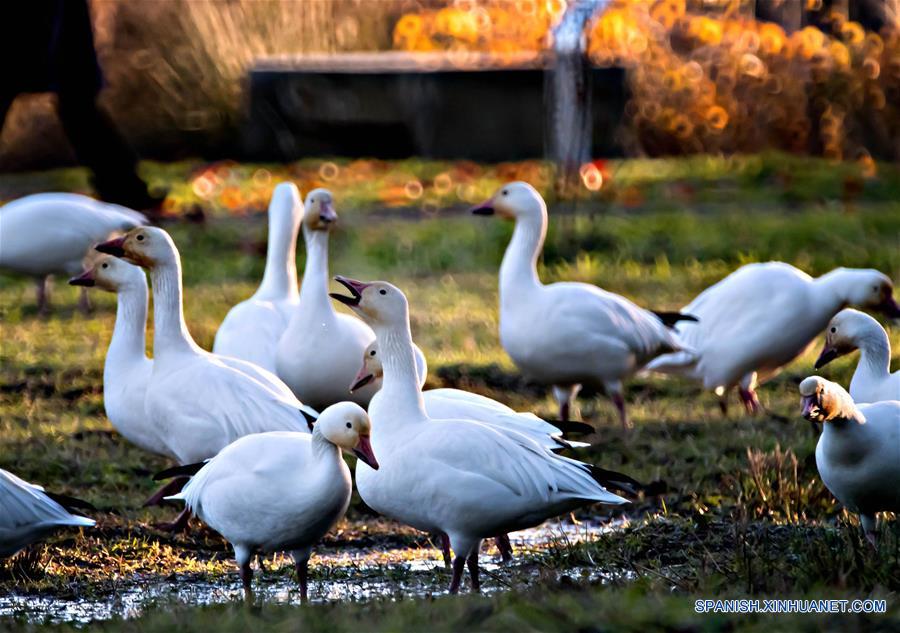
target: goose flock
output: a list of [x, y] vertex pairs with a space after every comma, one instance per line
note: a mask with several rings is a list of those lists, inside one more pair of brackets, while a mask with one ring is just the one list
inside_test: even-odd
[[[621, 505], [648, 489], [631, 477], [562, 454], [588, 445], [565, 436], [587, 426], [570, 420], [582, 385], [603, 390], [617, 407], [619, 423], [629, 432], [623, 384], [636, 373], [649, 371], [685, 376], [716, 392], [724, 412], [733, 388], [751, 414], [761, 409], [756, 389], [805, 351], [823, 330], [827, 337], [815, 368], [859, 349], [860, 358], [848, 390], [817, 375], [800, 383], [801, 416], [823, 425], [815, 457], [824, 484], [847, 509], [859, 513], [865, 536], [876, 543], [875, 515], [900, 509], [900, 373], [890, 373], [890, 340], [879, 322], [851, 306], [900, 317], [890, 278], [878, 271], [840, 268], [816, 279], [781, 261], [745, 265], [706, 290], [679, 312], [658, 312], [588, 283], [542, 283], [537, 268], [549, 222], [545, 201], [530, 184], [513, 181], [471, 211], [513, 221], [515, 226], [499, 270], [499, 336], [503, 347], [525, 377], [551, 389], [559, 405], [559, 420], [547, 420], [462, 389], [426, 389], [427, 357], [411, 338], [410, 308], [416, 301], [393, 283], [333, 277], [343, 290], [329, 293], [328, 242], [338, 217], [332, 192], [316, 188], [303, 199], [295, 184], [281, 183], [274, 190], [269, 209], [268, 250], [263, 278], [255, 294], [230, 309], [209, 352], [193, 340], [184, 317], [181, 254], [170, 235], [134, 212], [70, 194], [32, 195], [0, 207], [0, 267], [39, 279], [39, 310], [47, 310], [46, 276], [55, 273], [74, 274], [69, 284], [116, 293], [118, 310], [102, 376], [106, 417], [127, 441], [174, 464], [155, 478], [169, 481], [146, 502], [182, 501], [185, 509], [165, 529], [182, 530], [193, 515], [220, 534], [232, 545], [246, 595], [252, 596], [252, 557], [285, 550], [294, 558], [303, 602], [307, 599], [308, 562], [314, 545], [345, 515], [354, 481], [341, 451], [356, 455], [355, 483], [362, 500], [379, 514], [440, 537], [452, 577], [448, 591], [459, 592], [466, 569], [474, 592], [480, 589], [479, 556], [482, 540], [495, 539], [504, 560], [513, 554], [507, 535], [592, 503]], [[60, 528], [93, 526], [89, 503], [53, 494], [0, 469], [0, 557], [8, 557]], [[295, 258], [300, 234], [308, 254], [299, 289]], [[145, 353], [149, 295], [153, 291], [152, 360]]]

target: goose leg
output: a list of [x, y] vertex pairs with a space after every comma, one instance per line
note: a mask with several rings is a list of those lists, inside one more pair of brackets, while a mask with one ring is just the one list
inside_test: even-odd
[[480, 584], [478, 560], [480, 549], [480, 543], [470, 554], [467, 559], [467, 564], [469, 571], [471, 582], [472, 591], [476, 593], [480, 593]]
[[44, 276], [46, 277], [39, 278], [36, 283], [36, 291], [37, 311], [40, 316], [46, 316], [50, 310], [49, 276]]
[[239, 573], [242, 583], [244, 595], [244, 601], [252, 605], [253, 599], [252, 582], [253, 572], [250, 564], [252, 559], [252, 551], [248, 548], [236, 545], [234, 547], [236, 561], [239, 567]]
[[740, 386], [738, 390], [741, 399], [744, 405], [745, 409], [749, 415], [756, 415], [759, 411], [761, 407], [756, 393], [754, 389], [746, 389]]
[[161, 530], [170, 532], [176, 534], [186, 532], [191, 516], [191, 511], [186, 506], [177, 516], [174, 521], [167, 523], [166, 522], [157, 524], [156, 527]]
[[560, 420], [570, 420], [571, 418], [573, 405], [578, 393], [581, 389], [581, 385], [576, 384], [574, 385], [568, 385], [564, 386], [556, 385], [552, 387], [553, 394], [559, 406], [559, 416]]
[[606, 390], [618, 411], [623, 430], [627, 431], [633, 427], [627, 416], [623, 391], [623, 387], [621, 382], [617, 382], [605, 384]]
[[452, 561], [451, 553], [450, 540], [446, 533], [441, 533], [441, 546], [444, 563], [445, 567], [451, 567]]
[[449, 589], [449, 593], [454, 595], [458, 594], [461, 581], [466, 562], [466, 558], [462, 556], [458, 556], [453, 560], [452, 567], [452, 580]]
[[873, 515], [864, 515], [860, 514], [860, 520], [867, 540], [871, 545], [871, 546], [877, 550], [877, 540], [876, 517]]
[[301, 598], [301, 603], [305, 605], [308, 601], [308, 562], [312, 551], [308, 548], [303, 550], [295, 550], [291, 552], [293, 558], [295, 563], [295, 567], [300, 588]]
[[144, 502], [143, 507], [147, 507], [161, 505], [165, 497], [173, 495], [181, 491], [190, 479], [189, 477], [176, 477], [164, 485], [153, 495]]
[[471, 540], [467, 537], [461, 537], [448, 534], [452, 549], [455, 555], [452, 566], [453, 575], [449, 589], [450, 594], [458, 594], [463, 573], [467, 560], [474, 554], [477, 568], [477, 557], [481, 544], [481, 540]]
[[505, 563], [512, 561], [513, 555], [513, 550], [508, 534], [501, 534], [495, 538], [495, 543], [501, 555], [501, 559]]

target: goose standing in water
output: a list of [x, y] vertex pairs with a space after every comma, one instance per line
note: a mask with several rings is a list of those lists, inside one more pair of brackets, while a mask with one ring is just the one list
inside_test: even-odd
[[106, 415], [110, 422], [125, 439], [146, 451], [175, 458], [145, 412], [144, 402], [154, 362], [146, 356], [145, 336], [149, 293], [145, 273], [141, 268], [109, 255], [101, 255], [91, 269], [68, 281], [72, 286], [97, 287], [117, 294], [117, 312], [112, 336], [105, 358], [103, 380], [103, 398]]
[[474, 419], [434, 420], [426, 413], [417, 373], [406, 297], [394, 286], [385, 282], [366, 283], [335, 277], [351, 295], [332, 294], [366, 320], [376, 332], [384, 373], [382, 389], [372, 397], [368, 411], [376, 431], [372, 444], [381, 466], [377, 471], [359, 461], [356, 468], [356, 485], [363, 500], [376, 511], [426, 532], [448, 535], [454, 555], [450, 593], [458, 593], [465, 565], [469, 568], [473, 590], [479, 590], [478, 554], [482, 540], [537, 525], [547, 519], [594, 502], [621, 504], [627, 500], [604, 489], [589, 464], [557, 455], [521, 433], [502, 433]]
[[876, 516], [878, 512], [900, 512], [900, 401], [894, 400], [856, 406], [850, 394], [837, 384], [815, 376], [806, 378], [800, 385], [803, 417], [810, 421], [823, 423], [823, 429], [816, 448], [816, 464], [824, 484], [847, 509], [858, 514], [866, 537], [872, 545], [876, 546]]
[[667, 326], [678, 320], [692, 320], [692, 316], [668, 313], [656, 313], [643, 309], [625, 298], [585, 283], [561, 282], [545, 285], [538, 276], [537, 265], [547, 231], [548, 217], [544, 200], [532, 186], [523, 182], [513, 182], [501, 187], [492, 198], [471, 210], [478, 215], [494, 215], [515, 220], [514, 233], [501, 263], [499, 284], [500, 306], [500, 339], [505, 350], [523, 373], [535, 381], [552, 386], [560, 406], [560, 420], [568, 419], [573, 398], [584, 383], [603, 388], [616, 405], [623, 428], [630, 426], [625, 407], [623, 381], [659, 355], [683, 349]]
[[700, 381], [719, 396], [721, 409], [726, 413], [728, 392], [736, 386], [748, 412], [755, 413], [760, 407], [755, 388], [779, 373], [782, 368], [803, 353], [836, 314], [848, 305], [871, 307], [895, 318], [900, 315], [900, 309], [893, 300], [891, 279], [876, 270], [838, 268], [816, 279], [784, 262], [769, 262], [745, 265], [703, 292], [683, 309], [699, 319], [696, 323], [688, 322], [676, 324], [678, 338], [692, 353], [678, 352], [660, 357], [649, 364], [647, 370], [683, 375]]
[[0, 468], [0, 559], [12, 556], [31, 544], [43, 539], [61, 527], [91, 527], [95, 525], [95, 520], [72, 514], [68, 508], [91, 508], [90, 504], [68, 497], [48, 493], [41, 487], [27, 482]]
[[[145, 408], [150, 421], [158, 430], [169, 450], [181, 464], [196, 463], [215, 456], [223, 448], [244, 435], [269, 431], [308, 432], [307, 417], [314, 419], [319, 414], [301, 403], [275, 375], [249, 362], [208, 352], [199, 347], [191, 336], [183, 316], [183, 295], [180, 255], [170, 236], [162, 228], [142, 227], [131, 231], [120, 238], [98, 245], [96, 249], [149, 269], [154, 300], [153, 368], [147, 388]], [[184, 512], [172, 527], [183, 527], [189, 516]]]
[[900, 371], [890, 373], [891, 348], [887, 333], [875, 319], [864, 313], [851, 309], [844, 309], [832, 319], [827, 328], [825, 345], [814, 366], [819, 369], [833, 360], [858, 349], [861, 354], [850, 384], [849, 393], [855, 402], [864, 403], [871, 403], [889, 400], [900, 400]]
[[268, 210], [269, 225], [267, 253], [264, 275], [257, 291], [248, 299], [234, 306], [226, 316], [216, 335], [213, 349], [214, 353], [246, 360], [274, 373], [277, 344], [285, 330], [299, 300], [296, 269], [296, 242], [300, 223], [303, 216], [303, 208], [299, 190], [293, 183], [281, 183], [274, 190]]
[[[48, 276], [57, 273], [73, 276], [82, 271], [84, 259], [94, 245], [109, 238], [111, 234], [128, 230], [147, 223], [145, 216], [131, 209], [98, 201], [83, 195], [67, 193], [44, 193], [26, 196], [0, 207], [0, 268], [37, 278], [37, 308], [42, 315], [49, 310]], [[79, 305], [84, 313], [89, 305], [86, 291], [82, 293]]]
[[262, 433], [246, 436], [232, 443], [201, 468], [180, 493], [169, 498], [185, 501], [186, 507], [232, 544], [247, 599], [251, 597], [252, 570], [250, 565], [253, 555], [289, 550], [295, 562], [303, 602], [307, 601], [308, 562], [312, 548], [337, 522], [347, 511], [352, 491], [350, 471], [341, 456], [341, 449], [352, 452], [370, 468], [378, 469], [379, 465], [371, 446], [369, 418], [363, 409], [354, 403], [343, 401], [324, 410], [309, 434], [278, 432]]
[[350, 394], [347, 389], [359, 367], [359, 360], [367, 346], [376, 337], [371, 329], [356, 317], [336, 311], [329, 298], [328, 247], [330, 234], [337, 220], [331, 193], [325, 189], [315, 189], [308, 194], [302, 228], [307, 254], [300, 294], [299, 304], [295, 307], [289, 324], [277, 345], [276, 366], [278, 375], [302, 401], [320, 409], [336, 402], [351, 400], [365, 407], [374, 393], [373, 387], [365, 386]]

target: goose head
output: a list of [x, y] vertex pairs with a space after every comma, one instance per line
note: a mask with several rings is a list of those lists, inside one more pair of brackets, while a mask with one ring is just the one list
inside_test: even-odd
[[351, 393], [383, 377], [383, 366], [378, 352], [377, 341], [372, 341], [366, 348], [363, 355], [362, 365], [359, 371], [349, 389]]
[[335, 280], [349, 290], [350, 296], [343, 295], [339, 293], [330, 293], [331, 297], [348, 306], [373, 328], [390, 326], [408, 322], [408, 302], [402, 291], [388, 282], [378, 281], [366, 283], [336, 275]]
[[361, 460], [372, 468], [377, 470], [379, 466], [370, 442], [371, 426], [370, 420], [365, 410], [355, 403], [347, 401], [335, 404], [324, 410], [314, 424], [313, 433], [321, 434], [323, 438], [342, 449], [353, 453]]
[[110, 255], [102, 255], [96, 259], [93, 265], [80, 275], [70, 279], [68, 283], [75, 286], [97, 287], [110, 292], [117, 292], [121, 289], [134, 286], [146, 285], [145, 273], [138, 267]]
[[815, 422], [826, 422], [838, 420], [854, 420], [860, 424], [865, 423], [865, 417], [856, 407], [850, 395], [840, 385], [817, 376], [811, 376], [802, 381], [799, 387], [802, 407], [801, 414], [805, 419]]
[[482, 203], [471, 208], [472, 213], [478, 215], [497, 215], [506, 219], [534, 218], [538, 219], [546, 213], [546, 206], [544, 200], [535, 188], [526, 182], [518, 181], [505, 184], [497, 190], [492, 197]]
[[324, 231], [329, 232], [335, 224], [338, 218], [335, 211], [332, 193], [328, 189], [318, 188], [309, 192], [306, 198], [303, 222], [304, 231]]
[[815, 364], [816, 369], [823, 367], [833, 360], [852, 352], [858, 348], [858, 340], [868, 332], [881, 330], [880, 325], [871, 316], [853, 309], [845, 309], [832, 318], [826, 330], [825, 344]]
[[847, 304], [866, 308], [883, 313], [889, 318], [900, 318], [900, 308], [893, 297], [893, 285], [891, 279], [879, 271], [871, 269], [839, 269], [834, 272], [843, 287], [843, 292]]
[[97, 251], [121, 258], [128, 262], [150, 269], [158, 265], [172, 263], [178, 260], [177, 249], [172, 239], [165, 230], [155, 227], [139, 227], [129, 231], [123, 236], [100, 244], [95, 247]]

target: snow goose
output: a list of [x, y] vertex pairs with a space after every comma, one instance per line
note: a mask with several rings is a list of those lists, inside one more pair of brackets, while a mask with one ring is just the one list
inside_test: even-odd
[[277, 343], [284, 331], [299, 300], [296, 271], [296, 241], [303, 210], [299, 189], [292, 183], [281, 183], [274, 190], [268, 211], [269, 222], [268, 243], [265, 270], [259, 288], [250, 298], [234, 306], [226, 316], [215, 337], [213, 352], [246, 360], [274, 373]]
[[249, 362], [207, 352], [195, 343], [184, 320], [180, 255], [172, 239], [164, 230], [152, 227], [141, 227], [128, 232], [124, 236], [96, 246], [98, 251], [119, 257], [149, 270], [154, 299], [154, 315], [153, 366], [145, 398], [145, 408], [150, 422], [165, 441], [169, 451], [182, 464], [198, 462], [216, 455], [221, 449], [244, 435], [269, 431], [287, 431], [308, 432], [307, 416], [315, 418], [318, 413], [301, 403], [275, 375]]
[[824, 484], [840, 502], [851, 511], [858, 513], [866, 536], [872, 545], [876, 545], [876, 513], [881, 512], [900, 512], [900, 488], [897, 484], [900, 479], [900, 400], [886, 401], [869, 404], [856, 405], [850, 395], [838, 384], [813, 375], [800, 384], [803, 417], [812, 422], [824, 422], [823, 429], [816, 448], [816, 464]]
[[300, 399], [314, 407], [321, 408], [340, 401], [350, 400], [366, 406], [374, 391], [374, 387], [366, 386], [349, 395], [347, 388], [359, 368], [359, 360], [366, 347], [375, 337], [371, 329], [355, 316], [336, 312], [328, 296], [328, 249], [329, 235], [337, 220], [331, 193], [325, 189], [315, 189], [308, 194], [302, 228], [307, 254], [300, 294], [299, 304], [295, 307], [289, 324], [278, 344], [276, 358], [277, 373]]
[[854, 401], [862, 403], [872, 403], [887, 400], [900, 400], [900, 371], [890, 373], [891, 349], [887, 333], [875, 319], [864, 313], [851, 309], [844, 309], [832, 319], [827, 328], [825, 345], [815, 365], [817, 370], [837, 358], [858, 349], [860, 350], [860, 358], [850, 384], [849, 392]]
[[448, 535], [454, 554], [451, 593], [458, 592], [464, 567], [468, 564], [474, 591], [479, 589], [478, 554], [483, 539], [535, 526], [552, 517], [593, 502], [620, 504], [628, 501], [607, 491], [595, 478], [592, 466], [553, 453], [523, 434], [500, 432], [473, 419], [434, 420], [426, 412], [416, 370], [406, 297], [398, 288], [385, 282], [364, 283], [336, 276], [351, 295], [332, 294], [366, 320], [376, 332], [384, 373], [382, 389], [372, 397], [368, 410], [374, 427], [373, 447], [381, 468], [375, 470], [360, 461], [356, 468], [357, 487], [363, 500], [376, 511], [424, 531]]
[[548, 221], [546, 205], [539, 193], [528, 183], [514, 182], [501, 187], [492, 198], [471, 210], [477, 215], [494, 215], [515, 220], [515, 228], [500, 268], [500, 339], [505, 350], [523, 373], [534, 381], [553, 386], [560, 405], [560, 419], [568, 419], [572, 400], [582, 384], [589, 384], [603, 388], [616, 405], [623, 428], [630, 426], [626, 413], [622, 382], [658, 355], [682, 349], [664, 322], [693, 318], [686, 315], [666, 313], [655, 314], [620, 296], [585, 283], [563, 282], [544, 285], [539, 278], [536, 265], [544, 243]]
[[678, 352], [661, 357], [648, 364], [650, 370], [683, 375], [701, 381], [706, 389], [716, 390], [723, 412], [727, 410], [726, 397], [735, 385], [747, 410], [752, 413], [760, 408], [754, 388], [778, 373], [782, 367], [804, 352], [835, 314], [848, 305], [864, 306], [883, 311], [891, 317], [900, 316], [900, 310], [892, 297], [892, 284], [889, 278], [876, 270], [839, 268], [815, 279], [787, 263], [770, 262], [745, 265], [704, 291], [682, 310], [698, 317], [698, 322], [683, 322], [675, 326], [680, 341], [694, 353]]
[[341, 402], [323, 411], [313, 428], [312, 434], [273, 432], [250, 435], [235, 441], [202, 467], [179, 494], [169, 498], [183, 500], [188, 508], [232, 544], [246, 595], [250, 598], [252, 574], [250, 563], [254, 554], [289, 550], [295, 562], [303, 602], [307, 601], [307, 567], [312, 548], [344, 514], [349, 504], [352, 490], [350, 471], [341, 456], [341, 449], [351, 451], [370, 468], [378, 469], [379, 465], [371, 446], [369, 418], [364, 410], [353, 402]]
[[[58, 272], [72, 277], [82, 271], [84, 258], [94, 244], [107, 239], [113, 233], [124, 231], [147, 223], [146, 217], [135, 211], [116, 205], [104, 203], [82, 195], [66, 193], [44, 193], [26, 196], [0, 207], [0, 268], [36, 278], [38, 310], [45, 314], [49, 308], [47, 277]], [[80, 306], [84, 312], [87, 308], [87, 294], [83, 291]]]
[[124, 438], [144, 450], [169, 457], [174, 456], [148, 419], [144, 406], [146, 391], [154, 363], [146, 355], [145, 335], [147, 315], [148, 295], [146, 276], [142, 268], [108, 255], [100, 255], [92, 268], [69, 280], [70, 285], [99, 288], [117, 294], [117, 310], [115, 324], [105, 360], [103, 379], [103, 396], [105, 412], [110, 422]]
[[94, 520], [72, 514], [65, 506], [74, 507], [91, 507], [87, 503], [67, 497], [45, 492], [43, 488], [29, 483], [0, 468], [0, 558], [10, 557], [31, 544], [43, 539], [57, 529], [64, 526], [91, 527], [95, 525]]

